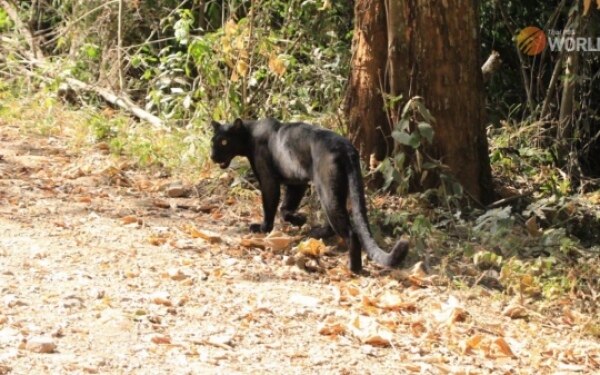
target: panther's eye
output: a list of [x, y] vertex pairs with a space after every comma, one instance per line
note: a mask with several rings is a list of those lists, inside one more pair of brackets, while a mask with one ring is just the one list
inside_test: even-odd
[[221, 144], [222, 146], [226, 146], [228, 143], [227, 139], [223, 139], [221, 142]]

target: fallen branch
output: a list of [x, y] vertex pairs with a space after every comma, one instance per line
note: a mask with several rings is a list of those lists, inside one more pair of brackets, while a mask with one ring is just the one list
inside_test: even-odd
[[[89, 84], [71, 77], [65, 77], [65, 81], [74, 91], [84, 91], [96, 93], [106, 101], [132, 114], [136, 117], [149, 123], [157, 128], [165, 129], [163, 121], [158, 117], [146, 111], [137, 105], [129, 98], [124, 94], [119, 95], [111, 90]], [[28, 59], [27, 63], [31, 66], [41, 68], [52, 76], [51, 71], [48, 67], [50, 66], [41, 50], [29, 29], [20, 20], [16, 6], [10, 0], [0, 0], [0, 3], [13, 22], [17, 31], [26, 37], [31, 50], [24, 54]], [[49, 78], [44, 76], [38, 75], [30, 71], [34, 75], [44, 78]], [[7, 42], [4, 37], [0, 41]]]
[[73, 78], [65, 78], [67, 84], [77, 91], [83, 90], [84, 91], [93, 92], [101, 96], [104, 100], [125, 110], [131, 113], [140, 119], [148, 122], [158, 128], [165, 128], [162, 120], [156, 116], [146, 111], [135, 104], [127, 97], [123, 95], [117, 95], [112, 91], [104, 88], [93, 86]]

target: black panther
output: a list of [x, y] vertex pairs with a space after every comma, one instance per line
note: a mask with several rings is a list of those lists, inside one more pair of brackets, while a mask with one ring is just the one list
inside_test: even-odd
[[[274, 220], [280, 200], [280, 186], [285, 185], [286, 189], [280, 210], [283, 220], [299, 226], [303, 225], [307, 218], [296, 212], [311, 181], [315, 188], [329, 224], [320, 231], [321, 236], [335, 233], [342, 237], [349, 248], [350, 268], [355, 274], [362, 270], [361, 245], [372, 260], [384, 266], [393, 267], [402, 262], [408, 252], [408, 242], [403, 240], [398, 241], [389, 253], [381, 249], [373, 239], [369, 230], [365, 197], [358, 152], [347, 139], [329, 130], [300, 122], [283, 123], [271, 118], [254, 121], [245, 121], [238, 118], [231, 124], [221, 124], [215, 121], [211, 123], [213, 131], [211, 159], [224, 169], [228, 167], [232, 159], [237, 156], [247, 157], [260, 185], [264, 217], [263, 222], [250, 224], [250, 232], [270, 232], [273, 228]], [[350, 216], [346, 204], [348, 197], [351, 204]]]

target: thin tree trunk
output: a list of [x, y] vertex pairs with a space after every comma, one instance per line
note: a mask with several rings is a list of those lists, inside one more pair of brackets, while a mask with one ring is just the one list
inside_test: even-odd
[[540, 120], [544, 120], [549, 113], [550, 107], [550, 102], [555, 93], [558, 82], [560, 77], [560, 73], [562, 69], [563, 61], [563, 54], [561, 53], [555, 64], [553, 71], [543, 103], [540, 116]]
[[578, 73], [578, 68], [579, 56], [578, 52], [575, 51], [568, 54], [565, 63], [565, 76], [563, 84], [563, 88], [561, 102], [559, 118], [559, 139], [562, 146], [561, 149], [561, 154], [558, 159], [564, 160], [570, 150], [565, 149], [566, 145], [570, 143], [569, 140], [573, 135], [573, 116], [575, 97], [576, 82], [575, 78]]
[[[530, 87], [530, 80], [527, 76], [525, 60], [521, 51], [515, 43], [515, 48], [520, 64], [520, 71], [524, 89], [526, 94], [527, 102], [530, 113], [533, 113], [535, 109], [535, 104]], [[498, 4], [497, 8], [500, 12], [506, 27], [512, 35], [515, 35], [515, 31], [511, 25], [502, 5], [503, 4]]]

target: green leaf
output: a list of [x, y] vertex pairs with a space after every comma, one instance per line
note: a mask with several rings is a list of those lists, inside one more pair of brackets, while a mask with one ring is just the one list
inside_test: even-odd
[[409, 143], [408, 145], [415, 149], [419, 148], [421, 144], [421, 137], [419, 133], [415, 132], [412, 132], [410, 136]]
[[401, 118], [403, 118], [403, 119], [407, 117], [408, 112], [411, 108], [412, 107], [413, 99], [410, 99], [404, 106], [401, 114]]
[[143, 62], [143, 61], [142, 57], [138, 54], [134, 55], [130, 60], [132, 67], [137, 68], [141, 66]]
[[409, 131], [410, 123], [411, 122], [407, 119], [403, 119], [398, 123], [397, 127], [399, 130], [407, 132]]
[[196, 63], [202, 61], [204, 57], [208, 55], [211, 51], [210, 46], [202, 39], [194, 39], [190, 44], [188, 48], [188, 52], [192, 57]]
[[394, 160], [396, 168], [403, 168], [406, 159], [406, 155], [402, 152], [398, 152], [394, 157]]
[[400, 144], [403, 145], [407, 146], [411, 144], [411, 135], [404, 131], [393, 130], [392, 135], [393, 139]]
[[433, 127], [428, 123], [426, 122], [419, 122], [417, 126], [418, 129], [421, 136], [422, 136], [431, 144], [433, 139], [434, 133]]
[[435, 122], [435, 118], [432, 116], [430, 112], [426, 107], [421, 97], [417, 100], [414, 100], [415, 106], [416, 104], [416, 109], [426, 122], [431, 123]]

